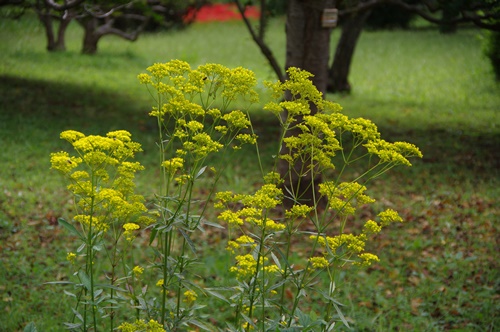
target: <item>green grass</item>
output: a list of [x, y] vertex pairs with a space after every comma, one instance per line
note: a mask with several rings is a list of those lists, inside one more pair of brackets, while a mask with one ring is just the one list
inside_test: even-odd
[[[343, 105], [346, 115], [367, 117], [375, 121], [386, 139], [411, 141], [422, 149], [425, 157], [410, 169], [398, 169], [372, 184], [370, 191], [381, 206], [398, 209], [409, 223], [388, 229], [372, 243], [372, 249], [380, 254], [381, 262], [367, 270], [350, 272], [339, 287], [345, 312], [357, 331], [413, 330], [418, 331], [494, 331], [500, 327], [500, 266], [498, 261], [500, 138], [499, 118], [500, 90], [481, 51], [480, 30], [467, 29], [451, 36], [441, 35], [434, 30], [422, 29], [413, 31], [364, 32], [358, 45], [352, 68], [351, 82], [354, 88], [351, 95], [328, 95]], [[56, 222], [58, 217], [71, 218], [72, 207], [61, 179], [49, 169], [49, 153], [68, 148], [58, 139], [60, 131], [71, 128], [90, 134], [102, 134], [115, 129], [128, 129], [145, 148], [140, 160], [151, 170], [139, 177], [138, 187], [147, 197], [155, 183], [155, 129], [147, 115], [150, 105], [149, 95], [134, 77], [152, 63], [178, 58], [190, 62], [193, 67], [206, 62], [218, 62], [230, 67], [241, 66], [254, 70], [260, 79], [273, 79], [273, 73], [240, 22], [195, 25], [186, 30], [144, 35], [135, 44], [111, 37], [103, 39], [97, 56], [79, 55], [81, 29], [73, 24], [68, 32], [68, 52], [51, 54], [45, 51], [43, 31], [36, 21], [24, 18], [19, 21], [0, 20], [0, 268], [0, 331], [20, 331], [28, 322], [35, 321], [40, 331], [57, 331], [67, 315], [67, 303], [59, 288], [43, 285], [47, 281], [65, 279], [70, 272], [64, 258], [71, 245]], [[224, 185], [236, 191], [247, 191], [258, 182], [251, 159], [243, 155], [226, 175]], [[214, 236], [204, 241], [211, 254], [206, 257], [207, 272], [217, 281], [226, 277], [224, 261], [215, 256], [224, 241]], [[269, 41], [282, 64], [284, 59], [284, 27], [282, 18], [270, 24]], [[273, 142], [277, 131], [276, 123], [256, 108], [254, 118], [263, 142]], [[363, 213], [369, 218], [375, 211], [368, 210]], [[223, 320], [226, 314], [213, 318]], [[332, 40], [339, 39], [337, 30]]]

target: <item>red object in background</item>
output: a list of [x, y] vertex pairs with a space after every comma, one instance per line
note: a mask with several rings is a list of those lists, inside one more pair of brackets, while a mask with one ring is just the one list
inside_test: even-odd
[[[225, 21], [234, 20], [241, 20], [241, 16], [235, 4], [215, 4], [211, 5], [207, 5], [202, 7], [196, 12], [192, 11], [188, 12], [184, 19], [187, 21], [193, 21], [193, 15], [195, 22]], [[245, 15], [247, 18], [254, 19], [259, 18], [260, 12], [257, 7], [253, 6], [247, 6], [245, 11]]]

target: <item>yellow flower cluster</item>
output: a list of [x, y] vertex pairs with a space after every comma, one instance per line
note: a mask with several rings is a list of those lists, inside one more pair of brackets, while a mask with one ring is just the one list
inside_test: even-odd
[[[403, 220], [395, 210], [388, 209], [378, 214], [381, 223], [378, 223], [372, 220], [369, 220], [364, 224], [361, 235], [347, 234], [341, 234], [333, 237], [313, 235], [309, 237], [323, 247], [329, 247], [324, 252], [325, 258], [329, 255], [333, 255], [336, 257], [350, 257], [353, 253], [359, 258], [352, 263], [359, 266], [369, 266], [374, 262], [378, 262], [379, 258], [374, 254], [363, 252], [369, 235], [377, 234], [386, 226], [393, 222], [403, 222]], [[314, 257], [309, 260], [313, 268], [321, 268], [323, 261], [317, 257]]]
[[137, 320], [133, 323], [128, 323], [126, 322], [121, 324], [118, 328], [121, 332], [135, 332], [139, 331], [150, 332], [164, 332], [166, 331], [161, 324], [154, 320], [150, 320], [149, 322], [145, 322], [144, 320], [140, 319], [141, 320]]
[[130, 242], [134, 240], [136, 236], [135, 237], [134, 231], [140, 229], [140, 226], [134, 223], [127, 223], [123, 225], [124, 232], [123, 235], [126, 239], [126, 240]]
[[305, 205], [293, 205], [290, 209], [285, 211], [285, 217], [290, 219], [294, 219], [300, 217], [305, 217], [315, 208]]
[[[236, 273], [236, 275], [239, 280], [243, 280], [249, 278], [254, 277], [258, 271], [257, 272], [257, 261], [252, 254], [246, 254], [244, 255], [237, 255], [235, 258], [237, 262], [236, 265], [230, 268], [230, 272]], [[267, 273], [276, 273], [280, 271], [279, 267], [274, 264], [266, 265], [267, 260], [268, 261], [267, 257], [260, 257], [260, 269], [259, 271], [263, 271]]]
[[74, 264], [75, 261], [77, 256], [76, 254], [72, 252], [68, 252], [67, 255], [66, 259], [71, 263]]
[[358, 236], [351, 234], [341, 234], [333, 237], [312, 235], [310, 238], [314, 240], [317, 240], [320, 245], [324, 246], [328, 245], [330, 252], [336, 252], [341, 246], [345, 245], [347, 249], [358, 253], [363, 251], [366, 243], [367, 238], [365, 234], [362, 234]]
[[230, 272], [236, 273], [238, 279], [242, 280], [246, 278], [254, 276], [255, 272], [256, 272], [257, 262], [254, 257], [250, 253], [245, 255], [237, 255], [235, 258], [237, 262], [236, 265], [230, 268]]
[[328, 267], [329, 265], [329, 263], [327, 259], [323, 257], [312, 257], [308, 259], [311, 264], [313, 269], [323, 269]]
[[172, 177], [178, 170], [183, 168], [184, 164], [184, 159], [179, 157], [174, 157], [173, 159], [167, 160], [162, 163], [162, 166], [166, 168], [168, 174]]
[[384, 140], [380, 139], [375, 141], [370, 141], [364, 145], [367, 149], [369, 153], [379, 156], [381, 162], [386, 163], [392, 163], [396, 165], [402, 165], [411, 166], [411, 164], [407, 158], [412, 157], [422, 157], [422, 153], [420, 151], [415, 145], [408, 143], [404, 142], [400, 142], [390, 143]]
[[363, 227], [363, 233], [368, 234], [376, 234], [380, 232], [382, 228], [382, 226], [377, 224], [376, 222], [372, 220], [368, 220]]
[[184, 150], [191, 153], [195, 155], [197, 159], [201, 159], [206, 157], [210, 153], [214, 152], [218, 152], [223, 146], [222, 144], [212, 139], [208, 133], [202, 132], [203, 133], [198, 133], [192, 136], [192, 140], [183, 142], [183, 146]]
[[364, 186], [356, 182], [344, 182], [337, 185], [332, 181], [325, 181], [319, 185], [319, 192], [323, 195], [327, 197], [329, 204], [329, 208], [338, 211], [342, 215], [351, 215], [355, 213], [356, 207], [355, 209], [356, 204], [366, 204], [375, 202], [375, 200], [363, 193], [368, 189]]
[[235, 249], [239, 249], [242, 245], [246, 246], [251, 244], [251, 248], [255, 248], [255, 240], [251, 237], [246, 235], [242, 235], [233, 241], [228, 241], [228, 246], [227, 244], [226, 250], [227, 250], [234, 254], [235, 253]]
[[[135, 173], [145, 168], [140, 163], [127, 161], [141, 150], [140, 144], [131, 141], [131, 134], [125, 130], [112, 131], [103, 136], [92, 135], [88, 136], [74, 130], [68, 130], [61, 133], [60, 137], [72, 144], [78, 156], [71, 156], [66, 151], [58, 152], [51, 155], [52, 168], [62, 172], [70, 181], [68, 188], [76, 197], [80, 213], [73, 218], [84, 227], [91, 227], [98, 232], [106, 232], [112, 223], [120, 223], [131, 220], [146, 224], [152, 223], [153, 219], [144, 215], [147, 210], [143, 203], [144, 199], [141, 195], [134, 194], [135, 186], [134, 181]], [[131, 229], [124, 232], [128, 240], [132, 238]]]
[[183, 302], [190, 304], [196, 301], [197, 297], [197, 293], [191, 290], [188, 290], [183, 293], [184, 297]]
[[106, 221], [104, 216], [94, 216], [82, 214], [78, 214], [80, 215], [75, 215], [73, 219], [77, 222], [84, 226], [91, 227], [97, 231], [100, 232], [105, 232], [109, 229], [109, 225]]
[[386, 226], [393, 222], [403, 222], [403, 219], [399, 216], [398, 212], [392, 209], [386, 209], [388, 210], [382, 212], [378, 214], [379, 219], [380, 217], [380, 222], [381, 226]]
[[[176, 118], [188, 115], [195, 117], [205, 115], [204, 107], [208, 107], [210, 98], [222, 97], [222, 104], [226, 106], [231, 102], [241, 97], [247, 98], [252, 102], [257, 102], [258, 95], [254, 88], [257, 82], [253, 72], [241, 67], [230, 69], [219, 64], [204, 64], [193, 70], [188, 63], [180, 60], [173, 60], [166, 63], [157, 63], [147, 68], [150, 74], [143, 73], [137, 76], [140, 83], [153, 87], [167, 102], [161, 106], [161, 109], [155, 108], [150, 114], [161, 119], [168, 114]], [[201, 106], [192, 101], [195, 94], [200, 96]], [[207, 113], [215, 118], [220, 117], [220, 113]]]
[[375, 255], [370, 253], [363, 253], [357, 256], [362, 260], [354, 262], [355, 265], [364, 266], [369, 266], [374, 262], [378, 262], [380, 261], [378, 257], [378, 256]]
[[136, 278], [143, 274], [144, 270], [144, 268], [140, 266], [135, 266], [132, 270], [133, 273]]
[[63, 152], [51, 153], [51, 162], [52, 168], [60, 171], [65, 174], [69, 173], [75, 168], [79, 166], [82, 161], [80, 157], [69, 156], [69, 153], [62, 151]]

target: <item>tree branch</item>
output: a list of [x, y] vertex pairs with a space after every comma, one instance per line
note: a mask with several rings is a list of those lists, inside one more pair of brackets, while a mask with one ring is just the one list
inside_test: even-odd
[[53, 9], [60, 11], [61, 11], [77, 7], [78, 6], [84, 2], [86, 0], [75, 0], [66, 2], [63, 4], [59, 4], [55, 2], [53, 1], [55, 0], [45, 0], [45, 2], [47, 5]]
[[[281, 67], [278, 63], [277, 60], [271, 50], [262, 38], [259, 37], [252, 26], [250, 22], [244, 13], [245, 11], [244, 7], [239, 0], [233, 0], [237, 7], [247, 28], [251, 35], [253, 39], [259, 47], [262, 53], [266, 58], [277, 75], [279, 80], [283, 82], [285, 81], [285, 77], [282, 71]], [[261, 11], [261, 21], [262, 19], [262, 15], [266, 15]], [[262, 31], [259, 35], [263, 35]]]
[[137, 1], [138, 0], [134, 0], [125, 4], [116, 6], [116, 7], [111, 8], [108, 12], [103, 12], [102, 8], [98, 6], [94, 6], [93, 8], [90, 6], [85, 6], [85, 10], [91, 15], [96, 18], [103, 19], [101, 18], [106, 18], [110, 16], [116, 12], [124, 8], [129, 8], [133, 3]]
[[134, 31], [126, 32], [120, 29], [113, 27], [115, 19], [111, 19], [107, 20], [105, 24], [96, 29], [95, 34], [99, 36], [110, 35], [115, 35], [127, 40], [131, 41], [135, 41], [148, 23], [149, 19], [148, 17], [144, 16], [129, 14], [131, 15], [125, 14], [119, 17], [131, 18], [136, 19], [142, 21], [142, 24], [137, 27]]
[[[418, 4], [410, 4], [400, 0], [367, 0], [369, 1], [359, 2], [357, 5], [350, 8], [339, 10], [339, 16], [343, 16], [368, 10], [377, 6], [384, 4], [393, 4], [416, 14], [428, 21], [437, 24], [454, 24], [458, 23], [471, 22], [480, 27], [497, 31], [500, 29], [500, 23], [488, 23], [483, 21], [489, 19], [500, 20], [500, 12], [495, 12], [495, 11], [488, 13], [488, 10], [494, 9], [493, 5], [489, 6], [472, 7], [468, 8], [470, 10], [462, 10], [460, 15], [452, 19], [447, 19], [445, 20], [440, 17], [433, 16], [432, 14], [442, 9], [434, 3], [425, 0]], [[476, 10], [484, 13], [482, 16], [473, 10]]]

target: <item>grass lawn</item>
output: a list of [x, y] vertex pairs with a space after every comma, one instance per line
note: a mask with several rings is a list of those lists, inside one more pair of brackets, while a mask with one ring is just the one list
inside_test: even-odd
[[[384, 138], [390, 141], [403, 140], [414, 143], [421, 148], [425, 158], [414, 162], [413, 168], [395, 170], [372, 184], [369, 190], [380, 206], [395, 208], [408, 223], [393, 226], [377, 237], [369, 249], [380, 255], [381, 262], [367, 269], [346, 274], [339, 288], [339, 301], [345, 304], [344, 313], [355, 331], [494, 331], [500, 329], [499, 199], [500, 139], [500, 85], [495, 83], [487, 59], [481, 54], [481, 31], [467, 28], [453, 35], [441, 35], [433, 28], [404, 31], [363, 32], [357, 48], [351, 73], [352, 95], [327, 95], [342, 105], [347, 116], [370, 118], [377, 124]], [[45, 51], [44, 33], [37, 21], [27, 16], [18, 21], [0, 20], [0, 230], [0, 331], [21, 331], [28, 322], [35, 322], [40, 331], [62, 331], [61, 322], [68, 320], [70, 298], [64, 297], [61, 288], [42, 284], [48, 281], [66, 279], [70, 272], [65, 253], [73, 248], [64, 230], [57, 225], [57, 218], [71, 219], [73, 208], [61, 178], [50, 170], [49, 154], [69, 147], [58, 139], [60, 131], [73, 129], [89, 134], [101, 134], [118, 129], [128, 129], [144, 148], [140, 161], [149, 169], [138, 180], [138, 189], [150, 199], [156, 178], [155, 122], [147, 116], [151, 103], [148, 93], [135, 77], [151, 64], [178, 58], [189, 62], [193, 67], [208, 62], [220, 63], [230, 67], [242, 66], [254, 70], [260, 80], [274, 79], [272, 72], [240, 22], [198, 24], [184, 30], [143, 35], [135, 44], [111, 37], [102, 39], [97, 56], [79, 55], [81, 29], [75, 24], [70, 27], [67, 37], [68, 52], [51, 54]], [[241, 154], [225, 177], [220, 189], [229, 188], [235, 191], [248, 191], [255, 183], [258, 172], [253, 160]], [[206, 243], [206, 273], [227, 279], [223, 239]], [[256, 106], [252, 113], [264, 152], [275, 136], [277, 124]], [[284, 63], [284, 20], [278, 17], [271, 22], [268, 39], [279, 60]], [[212, 313], [212, 319], [224, 326], [225, 313]], [[333, 41], [340, 37], [335, 30]], [[267, 98], [262, 87], [262, 100]], [[367, 218], [375, 212], [368, 210]]]

